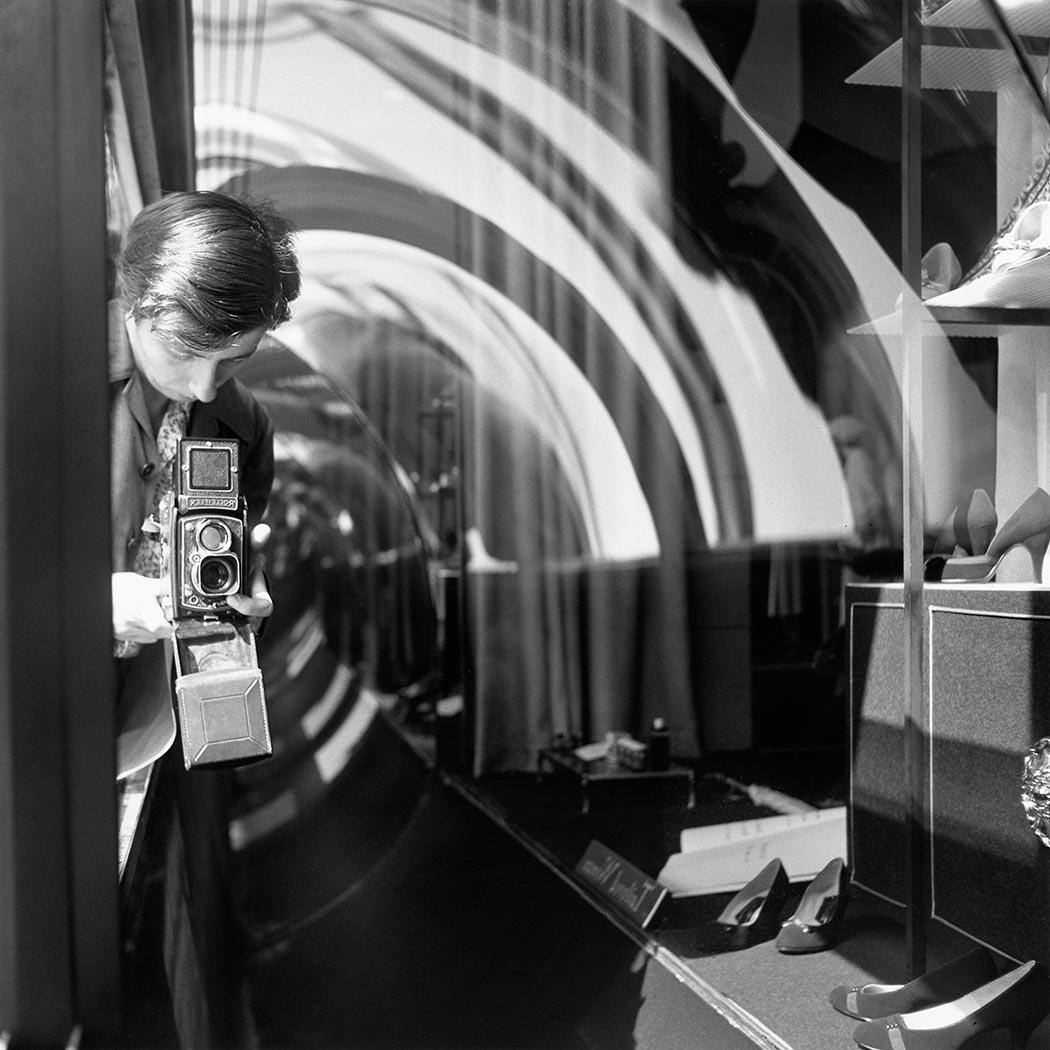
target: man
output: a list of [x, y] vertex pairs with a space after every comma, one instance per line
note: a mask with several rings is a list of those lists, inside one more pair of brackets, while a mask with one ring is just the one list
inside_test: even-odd
[[[118, 298], [110, 304], [110, 345], [113, 553], [113, 627], [121, 690], [120, 709], [124, 726], [118, 749], [119, 773], [124, 776], [154, 759], [171, 745], [175, 728], [170, 699], [170, 654], [164, 651], [172, 630], [162, 607], [168, 591], [167, 534], [160, 522], [159, 504], [171, 487], [172, 460], [180, 436], [237, 438], [241, 448], [242, 491], [247, 500], [250, 529], [264, 513], [273, 477], [272, 425], [251, 394], [232, 377], [255, 351], [266, 332], [289, 317], [289, 305], [301, 288], [298, 267], [287, 224], [268, 208], [219, 193], [200, 191], [169, 194], [140, 212], [127, 231], [118, 267]], [[261, 575], [253, 576], [250, 595], [231, 596], [230, 606], [257, 621], [273, 612]]]
[[[168, 593], [168, 538], [160, 508], [172, 489], [172, 466], [180, 436], [237, 439], [240, 448], [241, 490], [247, 501], [249, 530], [263, 516], [274, 476], [273, 427], [265, 412], [234, 376], [258, 347], [265, 333], [289, 317], [289, 305], [301, 289], [298, 267], [287, 224], [269, 208], [214, 192], [171, 193], [139, 212], [127, 231], [118, 265], [117, 297], [110, 305], [110, 403], [111, 419], [113, 626], [118, 688], [118, 776], [126, 776], [165, 755], [157, 770], [144, 854], [163, 867], [163, 900], [146, 907], [155, 933], [142, 939], [138, 965], [150, 966], [150, 939], [160, 939], [171, 998], [171, 1014], [181, 1045], [203, 1048], [252, 1044], [236, 925], [231, 918], [226, 800], [229, 784], [226, 770], [184, 770], [179, 748], [171, 749], [177, 733], [171, 694], [171, 626], [162, 607]], [[229, 604], [256, 623], [274, 608], [261, 573], [251, 574], [250, 594], [229, 597]], [[143, 876], [142, 883], [157, 886], [155, 878]]]

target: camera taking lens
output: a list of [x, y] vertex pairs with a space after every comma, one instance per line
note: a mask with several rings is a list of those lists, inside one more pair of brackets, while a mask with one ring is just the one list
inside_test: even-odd
[[230, 587], [234, 572], [223, 558], [205, 558], [201, 564], [199, 572], [200, 589], [204, 593], [210, 595], [224, 594]]

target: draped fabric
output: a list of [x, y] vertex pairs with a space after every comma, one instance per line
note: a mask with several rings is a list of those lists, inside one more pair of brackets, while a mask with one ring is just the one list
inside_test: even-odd
[[[479, 425], [466, 445], [464, 463], [469, 521], [519, 568], [512, 576], [467, 560], [467, 618], [473, 647], [474, 773], [533, 766], [538, 750], [559, 736], [598, 741], [609, 731], [626, 730], [643, 737], [655, 717], [663, 717], [672, 729], [675, 754], [696, 755], [702, 739], [695, 697], [702, 675], [693, 643], [698, 609], [690, 607], [689, 576], [711, 539], [685, 495], [692, 487], [673, 429], [654, 425], [646, 372], [629, 365], [605, 321], [617, 307], [614, 295], [583, 312], [572, 295], [578, 276], [570, 272], [565, 283], [551, 284], [547, 267], [534, 255], [525, 267], [506, 257], [508, 279], [541, 327], [552, 333], [608, 407], [657, 530], [649, 555], [615, 559], [589, 548], [565, 508], [558, 460], [549, 456], [498, 460], [499, 439]], [[535, 183], [535, 221], [542, 224], [552, 204], [589, 248], [584, 266], [616, 273], [664, 355], [679, 357], [685, 376], [694, 370], [676, 327], [675, 295], [643, 262], [649, 248], [624, 222], [621, 188], [594, 178], [597, 156], [626, 148], [638, 157], [640, 171], [655, 193], [670, 182], [671, 154], [666, 69], [661, 41], [615, 4], [526, 5], [501, 0], [497, 5], [471, 5], [473, 39], [483, 40], [509, 83], [515, 66], [528, 74], [533, 92], [519, 97], [533, 126], [525, 131], [513, 107], [492, 107], [502, 85], [476, 72], [466, 119], [469, 129]], [[747, 516], [745, 497], [729, 483], [721, 509], [730, 528]], [[475, 226], [472, 257], [487, 264], [484, 233]], [[583, 131], [577, 149], [556, 148], [573, 124]]]
[[[222, 169], [224, 178], [233, 178], [230, 189], [244, 184], [243, 162], [255, 153], [255, 124], [247, 116], [255, 114], [263, 66], [263, 45], [269, 14], [268, 0], [199, 0], [193, 5], [195, 33], [194, 73], [196, 90], [198, 148], [206, 163]], [[200, 115], [211, 107], [219, 107], [239, 116], [219, 124], [199, 120]]]

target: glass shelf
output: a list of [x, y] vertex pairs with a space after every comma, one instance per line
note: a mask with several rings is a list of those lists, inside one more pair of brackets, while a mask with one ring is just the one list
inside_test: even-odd
[[[998, 337], [1030, 331], [1034, 328], [1050, 327], [1050, 309], [991, 307], [971, 307], [925, 306], [924, 325], [944, 336], [978, 338]], [[898, 311], [869, 321], [848, 330], [851, 335], [901, 336], [901, 313]]]

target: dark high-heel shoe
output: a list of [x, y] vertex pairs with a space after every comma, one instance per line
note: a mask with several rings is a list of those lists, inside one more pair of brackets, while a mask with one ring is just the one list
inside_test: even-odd
[[899, 1013], [865, 1022], [855, 1030], [854, 1039], [864, 1050], [959, 1050], [967, 1045], [973, 1037], [998, 1030], [1010, 1031], [1014, 1050], [1023, 1050], [1034, 1030], [1050, 1011], [1050, 980], [1045, 969], [1038, 962], [1028, 962], [1006, 973], [950, 1002], [909, 1013]]
[[1042, 565], [1050, 540], [1050, 494], [1038, 486], [996, 532], [983, 555], [967, 557], [933, 556], [925, 562], [924, 577], [927, 581], [984, 583], [993, 580], [1003, 557], [1015, 546], [1024, 546], [1032, 559], [1032, 578], [1037, 582], [1042, 582]]
[[943, 966], [927, 973], [906, 984], [891, 985], [870, 983], [854, 987], [838, 986], [829, 993], [829, 1002], [839, 1012], [863, 1021], [885, 1017], [895, 1013], [907, 1013], [952, 1000], [994, 979], [998, 972], [993, 956], [985, 947], [978, 947]]
[[731, 899], [718, 918], [698, 931], [696, 941], [697, 950], [707, 953], [737, 951], [773, 937], [778, 916], [786, 900], [789, 889], [789, 880], [781, 861], [777, 858], [771, 861]]
[[835, 858], [824, 867], [806, 888], [794, 914], [783, 923], [776, 939], [776, 947], [781, 953], [796, 954], [821, 951], [833, 946], [837, 940], [847, 901], [849, 878], [848, 868], [842, 858]]

